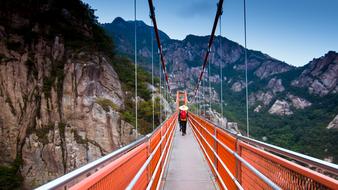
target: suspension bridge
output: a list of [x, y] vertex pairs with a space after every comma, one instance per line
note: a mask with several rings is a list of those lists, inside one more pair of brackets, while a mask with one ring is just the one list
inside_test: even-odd
[[[211, 34], [193, 97], [188, 99], [187, 91], [176, 91], [176, 111], [172, 114], [167, 116], [165, 121], [157, 127], [149, 134], [142, 137], [138, 137], [136, 141], [105, 156], [83, 166], [36, 189], [98, 189], [196, 189], [333, 189], [338, 190], [338, 166], [309, 156], [249, 138], [249, 125], [248, 106], [246, 106], [247, 126], [246, 136], [226, 129], [210, 121], [201, 115], [200, 109], [195, 113], [189, 112], [187, 135], [181, 137], [178, 127], [178, 107], [182, 105], [190, 105], [200, 98], [199, 91], [210, 53], [218, 21], [221, 20], [223, 0], [219, 0]], [[155, 16], [155, 11], [152, 0], [148, 0], [151, 18], [154, 28], [154, 32], [157, 43], [165, 86], [165, 95], [173, 97], [170, 87], [169, 79]], [[135, 94], [137, 99], [137, 32], [135, 24]], [[246, 50], [246, 9], [244, 0], [244, 8], [245, 48]], [[246, 79], [246, 105], [248, 105], [247, 96], [247, 56], [245, 51]], [[135, 103], [136, 121], [138, 117], [143, 117], [137, 115], [137, 101]], [[134, 13], [136, 21], [136, 1], [134, 1]], [[152, 69], [154, 63], [152, 59]]]

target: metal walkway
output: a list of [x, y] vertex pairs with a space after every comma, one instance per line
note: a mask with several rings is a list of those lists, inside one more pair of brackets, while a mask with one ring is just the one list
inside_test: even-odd
[[216, 189], [216, 185], [214, 181], [214, 177], [208, 166], [204, 156], [189, 126], [187, 126], [187, 135], [183, 136], [181, 134], [179, 131], [179, 127], [177, 127], [174, 135], [172, 151], [169, 159], [168, 166], [166, 169], [165, 174], [162, 180], [162, 189], [167, 190], [176, 189], [178, 190], [183, 189], [206, 190]]

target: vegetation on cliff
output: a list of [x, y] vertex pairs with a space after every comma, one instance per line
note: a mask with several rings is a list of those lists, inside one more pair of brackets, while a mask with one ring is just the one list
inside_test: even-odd
[[[73, 70], [69, 65], [76, 65], [84, 78], [91, 77], [90, 82], [96, 86], [92, 88], [85, 86], [86, 90], [82, 96], [86, 96], [94, 104], [103, 109], [106, 113], [93, 110], [89, 105], [89, 117], [98, 114], [105, 115], [112, 110], [119, 113], [115, 118], [122, 119], [132, 124], [135, 122], [134, 99], [134, 67], [130, 59], [115, 55], [114, 45], [111, 38], [107, 36], [99, 24], [93, 10], [86, 4], [79, 0], [54, 0], [48, 1], [30, 0], [26, 1], [20, 0], [5, 0], [0, 2], [0, 43], [5, 46], [0, 53], [0, 64], [5, 67], [8, 62], [22, 64], [19, 60], [8, 57], [14, 54], [19, 57], [27, 55], [27, 60], [21, 65], [23, 74], [27, 70], [27, 83], [31, 84], [32, 88], [25, 87], [14, 89], [18, 91], [25, 89], [21, 92], [15, 93], [17, 97], [12, 97], [5, 92], [14, 90], [4, 88], [8, 86], [0, 86], [0, 98], [4, 99], [3, 104], [9, 107], [9, 111], [1, 109], [1, 113], [0, 125], [8, 131], [15, 130], [12, 136], [18, 140], [12, 140], [7, 136], [1, 140], [2, 150], [8, 150], [13, 151], [0, 159], [0, 189], [18, 189], [35, 187], [73, 168], [68, 163], [70, 154], [66, 143], [72, 142], [74, 147], [87, 149], [94, 146], [99, 153], [93, 157], [105, 154], [111, 147], [104, 149], [102, 145], [82, 134], [88, 131], [77, 128], [79, 124], [68, 122], [81, 113], [75, 113], [75, 108], [65, 108], [65, 80], [69, 88], [67, 96], [77, 107], [76, 99], [80, 90], [74, 90], [80, 82], [76, 75], [70, 77], [68, 72]], [[149, 74], [140, 68], [138, 74], [139, 113], [143, 115], [138, 120], [140, 134], [146, 134], [152, 130], [152, 94], [148, 88], [151, 78]], [[51, 169], [45, 166], [41, 174], [30, 172], [36, 170], [40, 158], [44, 161], [39, 167], [55, 161], [55, 166]], [[108, 86], [114, 84], [103, 84], [111, 88], [98, 87], [104, 78], [96, 75], [104, 74], [103, 71], [115, 76], [109, 76], [106, 81], [113, 82], [116, 86]], [[160, 107], [158, 98], [155, 102], [155, 125], [159, 124]], [[11, 127], [1, 119], [7, 115], [14, 119], [21, 117]], [[119, 126], [112, 126], [119, 130], [125, 130], [124, 134], [131, 135], [128, 130], [131, 126], [125, 125], [127, 129], [119, 129]], [[106, 67], [108, 61], [117, 72], [118, 76], [112, 70]], [[97, 98], [92, 98], [96, 88], [100, 88]], [[18, 148], [13, 150], [5, 141], [9, 141]], [[26, 105], [35, 105], [28, 111], [32, 114], [27, 114]], [[128, 143], [127, 137], [123, 140], [119, 137], [113, 136], [124, 143]], [[121, 145], [114, 142], [109, 142], [113, 148]], [[102, 89], [108, 98], [99, 95]], [[62, 111], [69, 109], [71, 117]], [[29, 144], [34, 142], [38, 146], [32, 148]], [[50, 150], [56, 157], [48, 157]], [[120, 83], [125, 93], [120, 94]], [[38, 158], [29, 158], [29, 156], [37, 154]], [[21, 139], [16, 136], [22, 130]], [[26, 179], [26, 174], [30, 173], [30, 180]], [[69, 63], [71, 59], [80, 63]], [[83, 83], [89, 85], [89, 81], [85, 79]], [[50, 172], [47, 176], [43, 176], [45, 171]], [[21, 77], [13, 74], [8, 77]], [[26, 156], [22, 153], [26, 147]], [[46, 160], [42, 157], [47, 157], [52, 160]], [[20, 94], [24, 94], [22, 98], [22, 106]], [[61, 152], [55, 150], [56, 145]], [[86, 163], [85, 160], [77, 165]], [[107, 89], [112, 91], [107, 93]], [[24, 185], [22, 180], [26, 180]], [[108, 121], [103, 120], [111, 125]]]
[[[124, 96], [125, 103], [125, 107], [122, 111], [122, 115], [125, 120], [135, 125], [135, 120], [136, 116], [135, 111], [135, 78], [134, 65], [130, 59], [126, 57], [122, 56], [115, 56], [112, 64], [114, 68], [120, 77], [120, 81], [122, 82], [122, 88], [125, 93], [125, 98]], [[141, 100], [139, 100], [138, 109], [139, 116], [138, 117], [139, 132], [142, 134], [146, 134], [152, 131], [153, 110], [152, 105], [153, 107], [152, 97], [150, 89], [148, 89], [148, 85], [151, 84], [151, 75], [146, 71], [142, 68], [139, 67], [137, 76], [138, 78], [138, 95]], [[160, 99], [155, 97], [154, 104], [154, 123], [155, 127], [159, 125], [161, 120], [163, 121], [164, 118], [160, 118], [160, 113], [163, 108], [160, 104]], [[158, 88], [158, 83], [159, 79], [155, 77], [154, 82]]]

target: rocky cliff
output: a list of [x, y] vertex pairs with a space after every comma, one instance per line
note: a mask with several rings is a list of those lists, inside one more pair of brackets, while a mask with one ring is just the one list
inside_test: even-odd
[[296, 80], [292, 81], [292, 85], [298, 87], [303, 87], [307, 88], [309, 93], [324, 96], [330, 93], [338, 93], [338, 57], [337, 52], [331, 51], [321, 58], [315, 59], [305, 66], [304, 70], [301, 74]]
[[[0, 169], [13, 170], [14, 176], [10, 177], [8, 181], [1, 179], [1, 188], [8, 189], [17, 188], [21, 184], [13, 184], [11, 180], [16, 176], [23, 177], [24, 184], [21, 188], [33, 188], [96, 159], [133, 140], [135, 136], [132, 125], [122, 119], [120, 112], [124, 107], [125, 102], [118, 74], [114, 70], [111, 64], [111, 46], [105, 46], [104, 35], [98, 28], [92, 11], [80, 1], [73, 0], [71, 1], [30, 1], [28, 6], [26, 2], [21, 2], [22, 6], [16, 1], [1, 1], [0, 8], [0, 124], [0, 150], [2, 154], [0, 158]], [[80, 43], [84, 38], [89, 43]], [[75, 38], [70, 37], [71, 33], [75, 33]]]

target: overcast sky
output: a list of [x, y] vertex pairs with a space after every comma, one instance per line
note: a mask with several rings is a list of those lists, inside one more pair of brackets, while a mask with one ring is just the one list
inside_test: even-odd
[[[320, 57], [330, 50], [338, 51], [338, 0], [247, 0], [247, 40], [248, 48], [261, 51], [268, 54], [273, 57], [293, 65], [301, 66], [316, 58]], [[212, 26], [216, 11], [217, 0], [154, 0], [155, 12], [159, 28], [172, 38], [182, 40], [187, 34], [204, 35], [210, 35]], [[230, 39], [243, 45], [244, 38], [243, 25], [243, 0], [224, 0], [222, 20], [222, 35]], [[134, 20], [133, 4], [134, 0], [82, 0], [96, 10], [96, 14], [100, 23], [110, 23], [118, 16], [128, 20]], [[142, 20], [150, 26], [148, 0], [137, 0], [137, 19]], [[216, 33], [219, 34], [219, 28]]]

